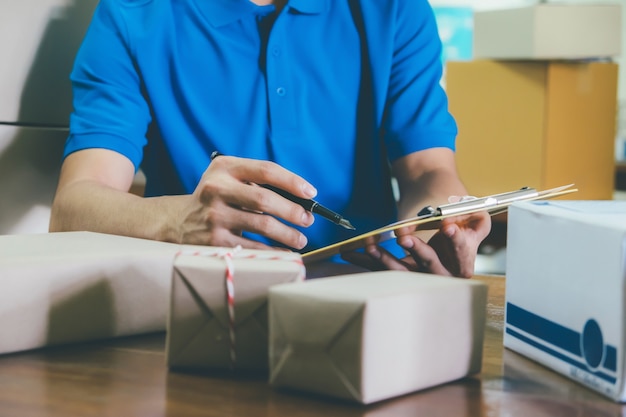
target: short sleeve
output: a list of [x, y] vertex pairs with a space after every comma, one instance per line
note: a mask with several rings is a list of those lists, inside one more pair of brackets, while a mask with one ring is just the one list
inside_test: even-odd
[[446, 94], [440, 83], [443, 69], [441, 59], [442, 48], [433, 11], [427, 0], [398, 0], [394, 25], [393, 52], [383, 126], [389, 157], [393, 160], [412, 152], [435, 147], [446, 147], [454, 150], [457, 128], [455, 121], [448, 110], [448, 102]]
[[133, 61], [133, 52], [124, 18], [125, 7], [114, 0], [101, 0], [94, 13], [90, 26], [78, 52], [71, 75], [74, 108], [70, 118], [70, 134], [65, 147], [65, 156], [76, 151], [89, 148], [103, 148], [117, 151], [130, 159], [137, 169], [142, 159], [143, 148], [146, 143], [146, 131], [151, 120], [149, 106], [142, 92], [141, 78]]

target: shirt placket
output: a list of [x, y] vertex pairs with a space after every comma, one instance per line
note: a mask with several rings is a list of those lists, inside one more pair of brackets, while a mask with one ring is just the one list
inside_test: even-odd
[[297, 124], [296, 111], [296, 88], [291, 75], [295, 63], [289, 61], [290, 58], [286, 46], [287, 35], [286, 30], [286, 21], [289, 17], [289, 13], [283, 13], [276, 19], [267, 39], [266, 56], [266, 84], [267, 90], [270, 131], [270, 140], [273, 147], [280, 146], [282, 142], [290, 141], [295, 133]]

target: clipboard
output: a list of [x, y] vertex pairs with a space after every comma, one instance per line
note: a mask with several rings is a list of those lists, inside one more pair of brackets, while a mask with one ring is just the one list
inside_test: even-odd
[[525, 187], [512, 191], [483, 197], [464, 200], [435, 207], [429, 206], [423, 208], [415, 217], [393, 223], [360, 235], [302, 254], [302, 258], [305, 264], [316, 262], [344, 252], [352, 251], [363, 247], [369, 238], [376, 238], [380, 242], [391, 239], [395, 237], [394, 231], [400, 228], [410, 226], [416, 226], [416, 230], [429, 230], [438, 229], [443, 219], [450, 217], [485, 211], [493, 216], [507, 211], [509, 206], [516, 201], [527, 201], [549, 199], [572, 193], [579, 190], [572, 188], [574, 184], [570, 184], [542, 191], [529, 187]]

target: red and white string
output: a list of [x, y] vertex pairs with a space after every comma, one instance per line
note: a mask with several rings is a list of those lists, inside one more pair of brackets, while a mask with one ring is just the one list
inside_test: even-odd
[[229, 348], [231, 369], [234, 369], [237, 361], [236, 354], [235, 307], [235, 292], [234, 283], [235, 271], [233, 259], [251, 259], [274, 260], [292, 261], [300, 265], [301, 270], [298, 279], [304, 279], [306, 273], [304, 264], [301, 258], [292, 253], [281, 254], [280, 252], [273, 253], [272, 251], [251, 253], [241, 253], [242, 247], [238, 245], [232, 249], [228, 248], [219, 248], [215, 250], [199, 251], [183, 251], [178, 252], [177, 257], [183, 255], [191, 256], [216, 257], [223, 259], [226, 264], [225, 277], [225, 283], [227, 307], [228, 311], [229, 335]]
[[[233, 252], [227, 252], [220, 257], [226, 262], [225, 280], [227, 305], [229, 318], [229, 347], [231, 368], [234, 368], [236, 363], [236, 346], [235, 323], [235, 305], [234, 272], [234, 265], [232, 261], [233, 256]], [[233, 251], [237, 251], [242, 248], [238, 245]]]

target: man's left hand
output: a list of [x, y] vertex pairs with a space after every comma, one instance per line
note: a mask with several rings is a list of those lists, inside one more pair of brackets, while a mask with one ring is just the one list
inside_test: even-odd
[[433, 273], [433, 274], [466, 278], [473, 276], [476, 257], [480, 243], [486, 238], [491, 229], [491, 216], [486, 212], [480, 212], [443, 219], [439, 230], [429, 239], [427, 243], [416, 235], [414, 226], [396, 229], [397, 243], [408, 253], [406, 257], [399, 259], [380, 246], [373, 239], [366, 244], [364, 253], [351, 252], [342, 254], [343, 259], [371, 270], [404, 270]]

